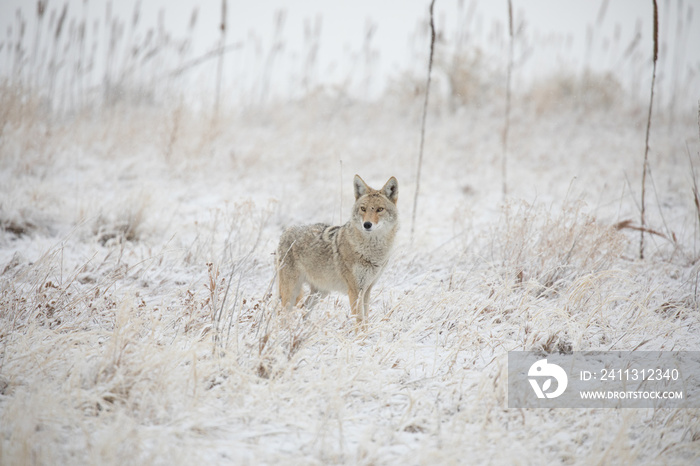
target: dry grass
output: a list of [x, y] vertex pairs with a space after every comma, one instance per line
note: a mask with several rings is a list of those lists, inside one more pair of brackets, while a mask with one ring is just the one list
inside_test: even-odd
[[595, 219], [586, 214], [583, 203], [579, 202], [570, 205], [565, 205], [555, 213], [524, 203], [506, 206], [500, 223], [491, 236], [490, 257], [494, 263], [500, 263], [504, 271], [515, 275], [508, 278], [528, 283], [527, 287], [539, 293], [556, 293], [563, 287], [582, 276], [608, 270], [622, 255], [625, 239], [614, 226], [598, 224]]
[[618, 80], [611, 74], [601, 74], [588, 71], [581, 76], [565, 73], [558, 74], [535, 83], [528, 93], [527, 98], [537, 113], [565, 111], [572, 114], [596, 112], [612, 110], [624, 104], [624, 92]]

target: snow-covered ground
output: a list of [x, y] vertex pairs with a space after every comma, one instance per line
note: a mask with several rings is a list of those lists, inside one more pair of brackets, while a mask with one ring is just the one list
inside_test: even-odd
[[[514, 92], [509, 131], [504, 197], [502, 168], [504, 115], [503, 74], [495, 73], [492, 80], [469, 81], [475, 94], [468, 99], [435, 88], [428, 115], [415, 225], [412, 221], [423, 98], [420, 75], [392, 82], [381, 97], [368, 103], [333, 89], [320, 89], [300, 98], [241, 107], [221, 105], [218, 116], [176, 97], [138, 104], [128, 100], [54, 117], [27, 89], [5, 82], [0, 99], [0, 464], [283, 464], [598, 463], [690, 464], [700, 459], [700, 412], [690, 409], [508, 409], [507, 404], [507, 351], [538, 350], [549, 353], [589, 350], [700, 350], [700, 319], [697, 290], [700, 278], [700, 222], [693, 192], [700, 156], [696, 103], [657, 108], [652, 123], [646, 197], [645, 257], [639, 258], [641, 176], [648, 108], [603, 74], [575, 75], [561, 73]], [[355, 334], [346, 296], [330, 295], [311, 311], [281, 312], [274, 298], [274, 250], [284, 226], [314, 222], [346, 222], [352, 203], [352, 177], [357, 173], [376, 188], [393, 175], [398, 178], [401, 228], [394, 256], [375, 290], [367, 333]]]

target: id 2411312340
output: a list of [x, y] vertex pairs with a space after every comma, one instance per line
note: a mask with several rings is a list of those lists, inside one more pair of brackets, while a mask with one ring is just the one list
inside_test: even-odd
[[679, 371], [676, 369], [664, 369], [660, 368], [650, 369], [639, 369], [635, 368], [619, 369], [612, 369], [602, 368], [599, 373], [585, 370], [580, 372], [580, 380], [584, 381], [589, 380], [612, 381], [676, 381], [679, 377]]

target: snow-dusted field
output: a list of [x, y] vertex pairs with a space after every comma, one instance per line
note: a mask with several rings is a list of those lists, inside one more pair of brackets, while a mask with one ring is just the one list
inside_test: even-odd
[[[645, 256], [639, 259], [639, 217], [647, 103], [628, 96], [609, 75], [559, 75], [514, 92], [506, 169], [507, 196], [502, 190], [503, 79], [473, 84], [476, 98], [458, 102], [441, 88], [439, 74], [428, 114], [414, 234], [410, 235], [424, 89], [409, 78], [392, 84], [383, 96], [370, 103], [333, 90], [318, 90], [303, 98], [241, 107], [222, 105], [218, 116], [173, 97], [148, 104], [127, 101], [55, 117], [35, 95], [7, 81], [0, 88], [0, 464], [11, 464], [451, 464], [688, 464], [700, 461], [700, 411], [689, 409], [508, 409], [507, 351], [540, 349], [544, 354], [588, 350], [700, 350], [700, 208], [694, 203], [694, 169], [700, 169], [700, 137], [695, 102], [655, 110], [650, 138], [650, 174], [647, 178]], [[352, 203], [352, 178], [357, 172], [374, 188], [397, 176], [402, 227], [394, 256], [375, 289], [367, 333], [355, 334], [346, 296], [330, 295], [312, 310], [281, 311], [274, 297], [274, 253], [281, 230], [292, 224], [347, 221]]]
[[[699, 350], [697, 218], [685, 142], [698, 149], [692, 117], [668, 125], [661, 116], [651, 138], [654, 187], [648, 224], [666, 237], [647, 235], [646, 259], [637, 259], [638, 231], [614, 229], [617, 222], [638, 219], [636, 200], [644, 133], [644, 112], [617, 109], [535, 113], [518, 106], [513, 119], [508, 199], [502, 203], [499, 159], [501, 115], [494, 109], [433, 110], [429, 116], [424, 165], [413, 244], [409, 237], [420, 104], [361, 104], [329, 98], [313, 98], [212, 120], [177, 109], [115, 109], [100, 116], [47, 124], [35, 113], [11, 113], [2, 136], [2, 232], [0, 238], [1, 291], [0, 450], [4, 463], [189, 464], [196, 461], [313, 463], [562, 462], [572, 463], [641, 461], [669, 464], [697, 460], [700, 452], [698, 412], [689, 410], [508, 410], [506, 356], [508, 350]], [[281, 313], [270, 295], [274, 272], [272, 251], [285, 224], [338, 220], [348, 215], [355, 171], [375, 186], [394, 174], [399, 180], [403, 227], [394, 258], [380, 281], [366, 335], [354, 335], [346, 297], [332, 295], [306, 316]]]

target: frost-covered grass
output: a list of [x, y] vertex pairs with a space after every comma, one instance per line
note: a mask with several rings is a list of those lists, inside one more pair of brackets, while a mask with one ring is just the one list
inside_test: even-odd
[[[318, 93], [305, 99], [213, 116], [195, 112], [173, 98], [173, 106], [117, 106], [55, 120], [19, 90], [3, 89], [3, 98], [15, 106], [4, 118], [0, 142], [0, 464], [179, 464], [212, 463], [360, 464], [513, 463], [617, 464], [621, 463], [688, 464], [700, 457], [700, 414], [697, 410], [507, 409], [507, 354], [508, 350], [700, 350], [698, 216], [694, 206], [686, 140], [697, 166], [697, 127], [692, 114], [669, 125], [660, 113], [651, 132], [653, 193], [646, 224], [659, 234], [648, 236], [646, 260], [638, 261], [637, 200], [644, 140], [644, 112], [618, 103], [603, 108], [549, 103], [540, 86], [535, 94], [519, 94], [511, 112], [508, 200], [501, 199], [500, 159], [501, 103], [448, 106], [436, 98], [429, 114], [415, 238], [409, 238], [421, 102], [394, 95], [370, 104]], [[281, 229], [294, 223], [346, 221], [352, 201], [352, 177], [356, 172], [375, 187], [393, 175], [399, 179], [402, 228], [394, 256], [376, 288], [367, 334], [355, 335], [346, 296], [330, 295], [311, 311], [281, 312], [274, 299], [274, 252]]]

